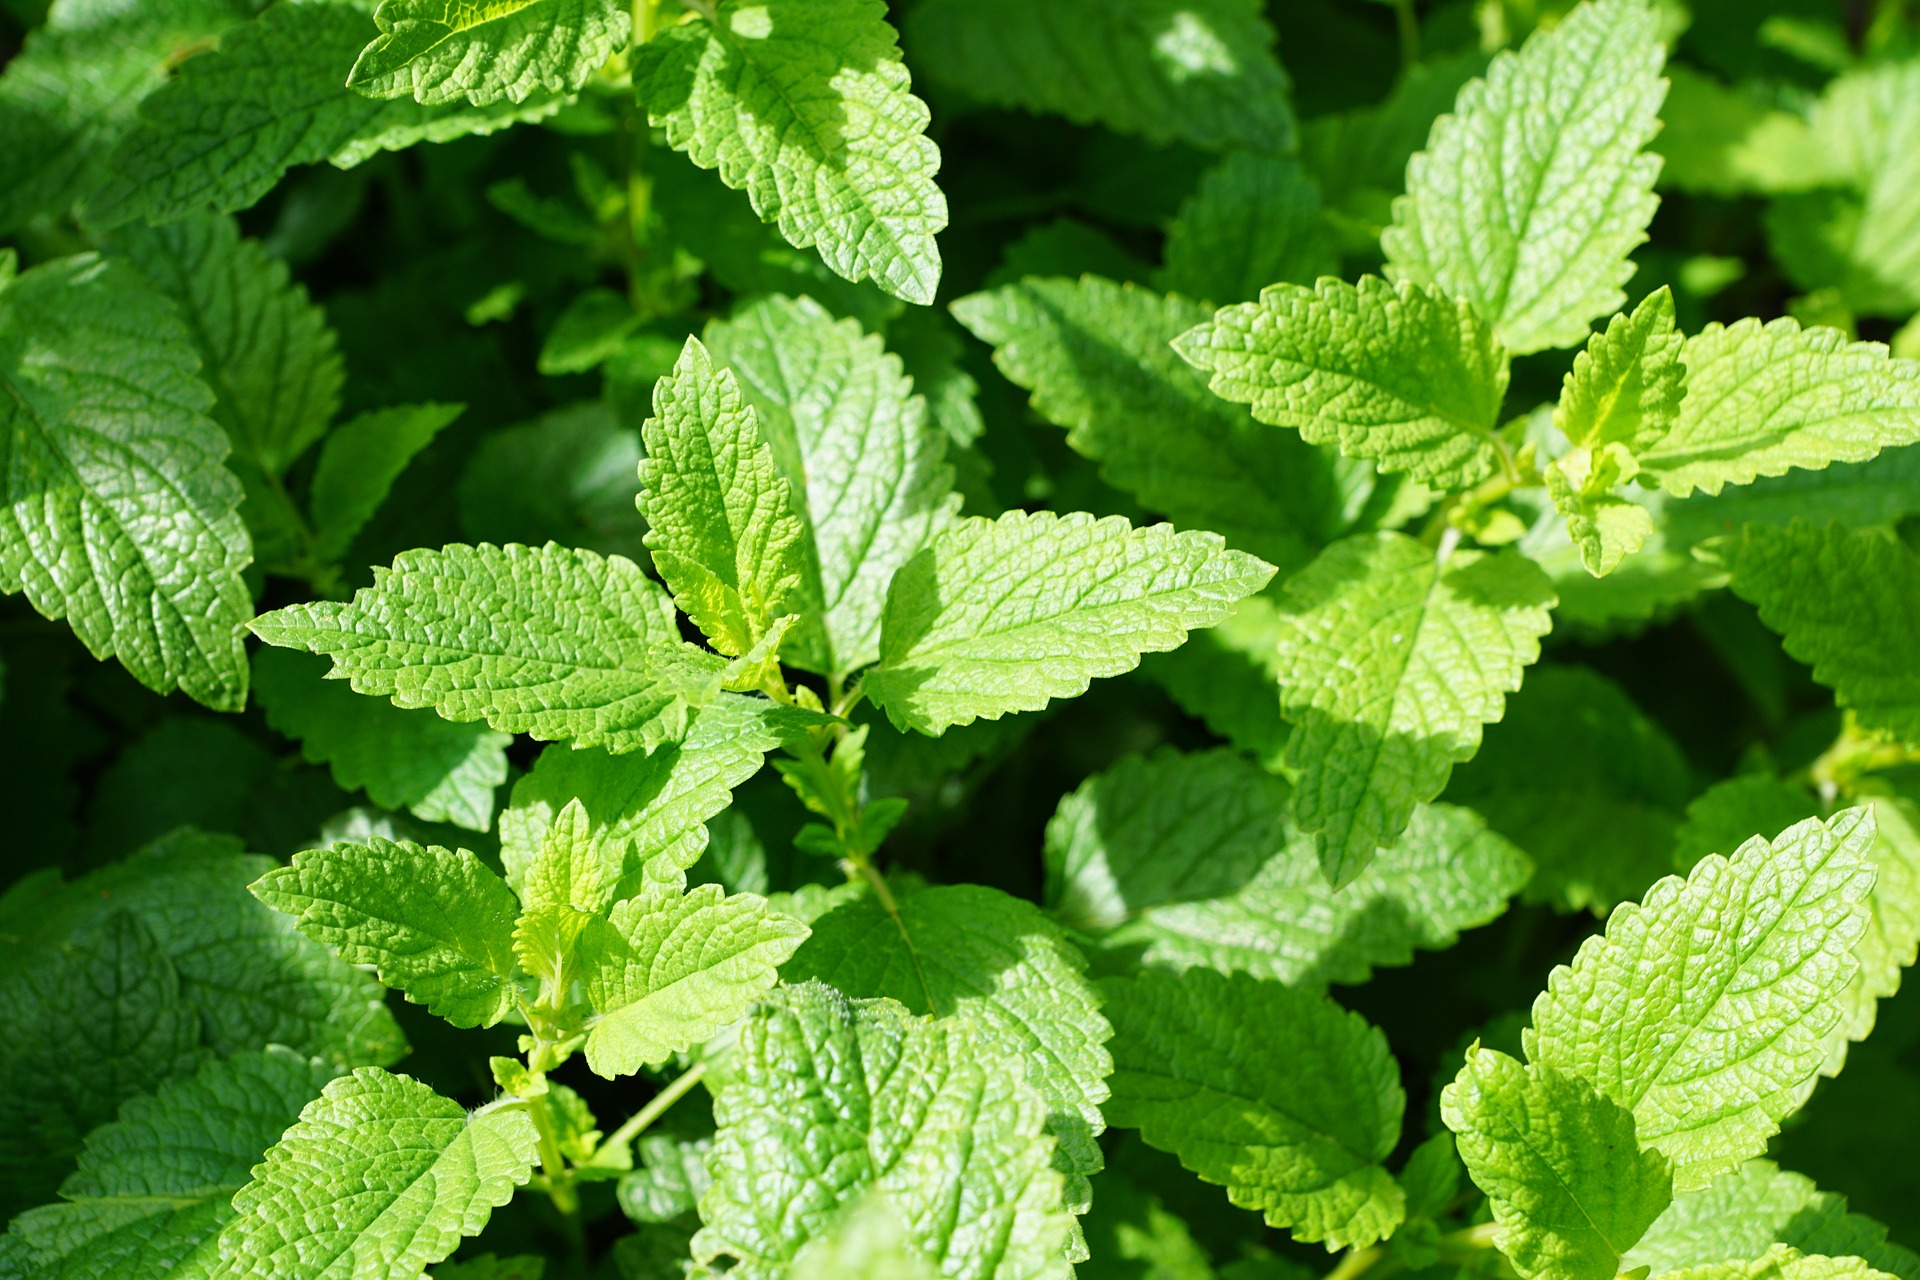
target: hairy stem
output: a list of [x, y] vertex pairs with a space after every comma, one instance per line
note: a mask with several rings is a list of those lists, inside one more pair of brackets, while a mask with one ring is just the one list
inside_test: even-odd
[[629, 1144], [656, 1121], [705, 1076], [708, 1063], [702, 1061], [695, 1064], [667, 1085], [651, 1100], [599, 1144], [602, 1150]]

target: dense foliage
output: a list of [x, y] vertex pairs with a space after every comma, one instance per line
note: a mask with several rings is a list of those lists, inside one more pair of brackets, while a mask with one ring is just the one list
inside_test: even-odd
[[678, 1277], [1333, 1280], [1920, 1280], [1920, 1047], [1920, 993], [1900, 991], [1920, 934], [1920, 28], [1907, 0], [291, 0], [0, 0], [0, 764], [9, 884], [0, 901], [0, 1280], [671, 1280]]

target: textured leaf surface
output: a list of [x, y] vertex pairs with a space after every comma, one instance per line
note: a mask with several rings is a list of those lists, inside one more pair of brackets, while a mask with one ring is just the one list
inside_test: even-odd
[[1841, 332], [1827, 328], [1802, 329], [1795, 320], [1783, 318], [1765, 324], [1751, 318], [1726, 327], [1711, 324], [1684, 347], [1688, 391], [1673, 429], [1639, 460], [1669, 493], [1683, 497], [1698, 489], [1717, 495], [1725, 485], [1744, 485], [1760, 477], [1780, 476], [1792, 468], [1823, 468], [1834, 462], [1864, 462], [1884, 449], [1920, 441], [1920, 363], [1890, 358], [1881, 344], [1849, 342]]
[[555, 815], [576, 797], [585, 805], [595, 848], [621, 868], [621, 897], [648, 885], [684, 889], [685, 875], [708, 845], [705, 823], [727, 808], [733, 789], [754, 775], [780, 740], [743, 709], [742, 702], [726, 700], [702, 711], [684, 741], [664, 745], [645, 755], [615, 756], [603, 750], [556, 746], [545, 749], [530, 772], [515, 783], [509, 808], [501, 816], [502, 859], [510, 882], [517, 885], [539, 850]]
[[745, 404], [735, 375], [715, 367], [703, 344], [690, 337], [671, 375], [656, 382], [653, 394], [654, 415], [642, 429], [647, 458], [640, 463], [641, 506], [650, 527], [645, 539], [657, 568], [681, 608], [724, 654], [745, 654], [764, 634], [802, 582], [801, 529], [785, 479], [778, 472], [753, 410]]
[[451, 721], [483, 720], [500, 731], [623, 751], [653, 746], [684, 734], [689, 708], [717, 695], [722, 661], [680, 640], [670, 600], [632, 561], [549, 545], [542, 548], [482, 544], [405, 552], [348, 603], [320, 602], [293, 605], [255, 619], [251, 627], [267, 643], [332, 655], [335, 675], [349, 679], [357, 693], [390, 697], [399, 708], [433, 707]]
[[0, 513], [0, 592], [22, 592], [43, 616], [66, 619], [96, 658], [116, 657], [142, 683], [160, 693], [179, 689], [216, 709], [238, 710], [248, 687], [242, 628], [252, 605], [239, 573], [251, 558], [250, 542], [239, 514], [240, 486], [223, 464], [228, 442], [207, 414], [214, 400], [200, 378], [192, 337], [169, 304], [126, 265], [82, 255], [28, 270], [0, 291], [0, 462], [6, 506]]
[[232, 1216], [229, 1200], [249, 1181], [251, 1168], [298, 1118], [303, 1107], [317, 1097], [334, 1071], [278, 1047], [210, 1062], [193, 1075], [163, 1083], [154, 1094], [129, 1101], [114, 1121], [89, 1133], [77, 1171], [61, 1185], [61, 1201], [16, 1217], [10, 1231], [25, 1246], [36, 1275], [52, 1280], [114, 1277], [118, 1280], [159, 1280], [162, 1276], [203, 1274], [217, 1259], [216, 1235]]
[[1508, 380], [1505, 352], [1470, 306], [1420, 285], [1393, 285], [1369, 275], [1356, 286], [1327, 277], [1311, 288], [1276, 284], [1254, 302], [1228, 307], [1178, 339], [1175, 346], [1188, 361], [1210, 374], [1214, 394], [1250, 406], [1257, 420], [1298, 430], [1312, 444], [1334, 444], [1350, 457], [1372, 460], [1384, 471], [1402, 471], [1436, 488], [1463, 489], [1492, 474], [1500, 462], [1493, 436]]
[[[743, 1026], [713, 1107], [719, 1130], [707, 1165], [715, 1181], [699, 1205], [705, 1225], [693, 1242], [696, 1258], [734, 1257], [741, 1280], [772, 1280], [811, 1240], [827, 1232], [840, 1211], [876, 1187], [886, 1196], [913, 1245], [946, 1275], [1064, 1280], [1069, 1215], [1060, 1206], [1062, 1181], [1049, 1167], [1053, 1143], [1045, 1134], [1046, 1105], [1017, 1071], [995, 1069], [996, 1056], [982, 1053], [971, 1024], [957, 1019], [914, 1018], [892, 1000], [851, 1001], [817, 982], [781, 991]], [[784, 1188], [776, 1201], [763, 1193], [769, 1184]]]
[[872, 895], [862, 896], [815, 920], [813, 935], [787, 968], [789, 981], [817, 979], [854, 998], [893, 998], [915, 1013], [966, 1018], [998, 1042], [1001, 1060], [1008, 1068], [1020, 1063], [1049, 1106], [1048, 1127], [1060, 1143], [1055, 1165], [1067, 1176], [1067, 1204], [1083, 1213], [1092, 1196], [1088, 1179], [1104, 1166], [1097, 1139], [1106, 1126], [1100, 1112], [1113, 1062], [1104, 1044], [1113, 1031], [1100, 1012], [1100, 997], [1084, 975], [1086, 962], [1057, 926], [1030, 904], [984, 885], [933, 887], [899, 897], [897, 922]]
[[1143, 653], [1174, 648], [1195, 628], [1209, 626], [1225, 617], [1234, 602], [1263, 588], [1274, 570], [1262, 561], [1224, 548], [1217, 535], [1154, 526], [1135, 530], [1120, 518], [1011, 512], [994, 521], [970, 518], [941, 535], [897, 575], [888, 596], [880, 662], [863, 680], [868, 695], [898, 727], [935, 735], [952, 726], [1042, 707], [1053, 698], [1082, 694], [1093, 678], [1130, 671]]
[[1247, 0], [1069, 0], [1041, 7], [1010, 0], [933, 0], [917, 9], [907, 29], [917, 63], [932, 76], [992, 103], [1063, 115], [1079, 123], [1097, 123], [1158, 142], [1179, 141], [1210, 149], [1240, 147], [1273, 153], [1292, 149], [1295, 134], [1288, 80], [1273, 55], [1274, 37], [1257, 4]]
[[1672, 876], [1654, 885], [1640, 904], [1618, 908], [1604, 934], [1587, 939], [1570, 966], [1556, 968], [1537, 1002], [1525, 1042], [1529, 1060], [1576, 1074], [1634, 1115], [1640, 1143], [1659, 1150], [1672, 1162], [1676, 1190], [1694, 1190], [1761, 1150], [1822, 1064], [1826, 1039], [1840, 1015], [1840, 997], [1858, 969], [1852, 952], [1865, 925], [1874, 824], [1868, 812], [1854, 808], [1824, 823], [1810, 819], [1773, 838], [1748, 841], [1730, 860], [1716, 855], [1700, 862], [1686, 879]]
[[415, 1277], [450, 1254], [464, 1236], [475, 1235], [531, 1174], [538, 1144], [534, 1125], [524, 1107], [496, 1106], [471, 1113], [420, 1082], [365, 1067], [330, 1084], [273, 1149], [232, 1203], [237, 1216], [219, 1237], [223, 1279], [294, 1280], [398, 1280]]
[[1288, 821], [1290, 791], [1286, 784], [1235, 753], [1218, 750], [1127, 759], [1065, 798], [1046, 831], [1047, 902], [1062, 922], [1123, 955], [1139, 950], [1142, 963], [1176, 969], [1200, 966], [1296, 985], [1364, 982], [1375, 966], [1406, 965], [1415, 950], [1452, 946], [1460, 931], [1494, 920], [1531, 872], [1527, 858], [1468, 810], [1442, 805], [1416, 807], [1406, 832], [1349, 885], [1335, 892], [1320, 871], [1314, 839]]
[[1758, 607], [1763, 622], [1782, 636], [1788, 653], [1813, 667], [1814, 679], [1834, 690], [1837, 703], [1852, 710], [1862, 724], [1912, 743], [1920, 743], [1920, 672], [1911, 656], [1920, 627], [1913, 614], [1920, 601], [1920, 558], [1884, 530], [1852, 530], [1797, 521], [1785, 527], [1749, 526], [1721, 547], [1719, 556], [1732, 572], [1733, 591]]
[[298, 853], [290, 866], [269, 872], [252, 890], [265, 903], [294, 917], [302, 932], [331, 947], [351, 963], [375, 965], [383, 982], [458, 1026], [491, 1026], [515, 1005], [513, 928], [519, 905], [508, 887], [471, 853], [372, 838], [366, 844], [342, 844]]
[[1516, 554], [1457, 551], [1443, 564], [1431, 549], [1401, 534], [1379, 534], [1339, 542], [1287, 584], [1280, 647], [1283, 712], [1294, 727], [1286, 757], [1297, 774], [1293, 817], [1302, 829], [1317, 834], [1322, 865], [1334, 885], [1346, 884], [1402, 832], [1416, 804], [1436, 798], [1454, 767], [1479, 749], [1482, 726], [1501, 717], [1506, 694], [1519, 688], [1524, 669], [1538, 658], [1540, 637], [1549, 631], [1554, 594], [1542, 571]]
[[1664, 56], [1655, 11], [1641, 0], [1587, 0], [1557, 26], [1537, 31], [1518, 52], [1497, 56], [1484, 79], [1469, 83], [1408, 168], [1407, 194], [1394, 204], [1394, 223], [1382, 236], [1391, 275], [1430, 284], [1473, 305], [1509, 349], [1519, 354], [1580, 343], [1593, 319], [1620, 309], [1633, 267], [1627, 256], [1642, 242], [1658, 201], [1652, 191], [1661, 161], [1644, 149], [1655, 133], [1666, 84], [1660, 75]]
[[1168, 230], [1159, 284], [1164, 289], [1223, 305], [1254, 300], [1271, 283], [1310, 285], [1321, 276], [1338, 274], [1339, 261], [1322, 215], [1319, 187], [1294, 157], [1235, 152], [1209, 171]]
[[773, 450], [774, 461], [796, 497], [806, 528], [807, 577], [804, 588], [809, 624], [785, 646], [785, 657], [807, 669], [845, 675], [879, 657], [881, 621], [888, 585], [901, 566], [952, 520], [957, 503], [943, 435], [929, 423], [925, 401], [915, 394], [898, 358], [852, 320], [837, 320], [815, 301], [774, 297], [753, 303], [730, 320], [709, 324], [704, 338], [713, 355], [736, 373]]
[[1891, 1280], [1859, 1257], [1802, 1256], [1799, 1251], [1784, 1245], [1776, 1245], [1759, 1258], [1694, 1267], [1667, 1273], [1661, 1280], [1810, 1280]]
[[495, 791], [507, 778], [506, 750], [512, 739], [476, 723], [453, 723], [425, 710], [403, 711], [379, 700], [357, 695], [344, 683], [324, 680], [325, 662], [287, 651], [265, 649], [254, 658], [254, 696], [266, 710], [269, 725], [301, 744], [303, 755], [312, 763], [329, 765], [336, 784], [348, 791], [364, 789], [374, 803], [388, 810], [406, 808], [425, 821], [443, 821], [482, 832], [491, 827]]
[[429, 106], [464, 99], [482, 106], [504, 98], [518, 104], [541, 90], [564, 94], [578, 89], [627, 37], [629, 24], [628, 9], [607, 0], [512, 0], [481, 6], [436, 0], [383, 0], [373, 17], [379, 32], [353, 65], [346, 84], [370, 98], [410, 97]]
[[1032, 393], [1034, 409], [1068, 431], [1068, 446], [1100, 465], [1102, 478], [1184, 529], [1209, 530], [1285, 569], [1305, 563], [1314, 549], [1342, 533], [1351, 519], [1331, 457], [1287, 433], [1272, 431], [1209, 392], [1205, 379], [1182, 361], [1169, 344], [1209, 315], [1204, 305], [1085, 275], [1078, 280], [1032, 278], [956, 301], [953, 312], [974, 334], [995, 347], [995, 364], [1009, 379]]
[[1680, 1195], [1625, 1258], [1627, 1267], [1651, 1266], [1656, 1273], [1707, 1266], [1727, 1258], [1761, 1258], [1777, 1242], [1809, 1254], [1857, 1255], [1877, 1270], [1909, 1279], [1920, 1273], [1920, 1256], [1886, 1240], [1887, 1229], [1869, 1218], [1848, 1211], [1845, 1197], [1819, 1190], [1811, 1179], [1782, 1170], [1767, 1160], [1753, 1160], [1714, 1180], [1708, 1187]]
[[931, 303], [940, 278], [940, 257], [933, 238], [947, 223], [947, 202], [932, 179], [940, 163], [939, 150], [925, 135], [930, 113], [914, 94], [883, 4], [876, 0], [720, 0], [710, 20], [670, 27], [640, 49], [634, 70], [642, 105], [673, 146], [738, 190], [746, 190], [756, 212], [798, 248], [815, 247], [829, 267], [850, 281], [868, 280], [910, 303]]
[[105, 183], [87, 206], [88, 221], [108, 226], [138, 218], [164, 223], [193, 213], [238, 211], [254, 205], [294, 166], [329, 160], [342, 165], [357, 164], [379, 151], [493, 131], [556, 111], [557, 98], [539, 98], [519, 106], [426, 108], [413, 102], [380, 102], [356, 93], [346, 83], [358, 52], [377, 31], [361, 5], [342, 3], [304, 3], [273, 6], [254, 21], [225, 34], [217, 50], [189, 59], [174, 77], [143, 103], [139, 119], [112, 155]]
[[1561, 1280], [1609, 1280], [1623, 1270], [1621, 1259], [1673, 1199], [1667, 1160], [1658, 1151], [1638, 1149], [1632, 1112], [1593, 1091], [1583, 1080], [1543, 1065], [1526, 1066], [1501, 1052], [1477, 1047], [1469, 1049], [1464, 1067], [1442, 1095], [1441, 1110], [1471, 1177], [1489, 1197], [1498, 1231], [1497, 1246], [1522, 1277]]
[[[1691, 769], [1680, 747], [1622, 688], [1588, 668], [1555, 662], [1531, 671], [1500, 722], [1489, 727], [1476, 756], [1454, 772], [1446, 798], [1470, 807], [1531, 855], [1537, 868], [1525, 897], [1561, 910], [1606, 913], [1615, 903], [1636, 899], [1654, 882], [1674, 869], [1669, 857], [1679, 819], [1691, 792]], [[1769, 833], [1783, 829], [1805, 813], [1766, 828]]]
[[1151, 972], [1101, 983], [1115, 1031], [1110, 1121], [1139, 1131], [1149, 1144], [1172, 1153], [1205, 1181], [1225, 1186], [1233, 1204], [1263, 1211], [1269, 1225], [1289, 1229], [1297, 1240], [1361, 1248], [1391, 1233], [1405, 1215], [1404, 1194], [1381, 1164], [1397, 1142], [1405, 1101], [1395, 1064], [1381, 1032], [1318, 993], [1195, 969], [1179, 975]]
[[582, 941], [588, 998], [598, 1017], [587, 1037], [585, 1052], [593, 1071], [610, 1078], [659, 1064], [706, 1041], [714, 1032], [742, 1018], [776, 982], [779, 968], [807, 936], [805, 925], [771, 910], [763, 898], [748, 894], [726, 897], [721, 886], [708, 884], [682, 895], [669, 890], [651, 890], [615, 905], [608, 920], [591, 928]]

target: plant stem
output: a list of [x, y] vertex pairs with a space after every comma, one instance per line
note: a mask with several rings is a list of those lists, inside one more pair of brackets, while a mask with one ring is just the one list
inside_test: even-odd
[[702, 1061], [695, 1064], [666, 1086], [652, 1099], [599, 1144], [602, 1149], [628, 1144], [651, 1125], [704, 1077], [708, 1063]]
[[1418, 19], [1415, 9], [1415, 0], [1394, 0], [1400, 47], [1401, 60], [1403, 73], [1412, 71], [1421, 61], [1421, 36]]
[[1364, 1249], [1347, 1251], [1333, 1270], [1323, 1280], [1353, 1280], [1366, 1272], [1386, 1254], [1380, 1246], [1373, 1246]]

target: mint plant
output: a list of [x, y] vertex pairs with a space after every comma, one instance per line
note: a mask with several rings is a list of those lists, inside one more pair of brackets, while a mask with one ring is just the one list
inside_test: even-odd
[[524, 0], [475, 8], [404, 0], [6, 0], [0, 19], [0, 768], [15, 872], [1, 899], [0, 1280], [477, 1280], [1151, 1277], [1155, 1280], [1919, 1280], [1917, 996], [1902, 983], [1920, 948], [1920, 324], [1920, 26], [1908, 5], [1642, 0], [1055, 0]]

